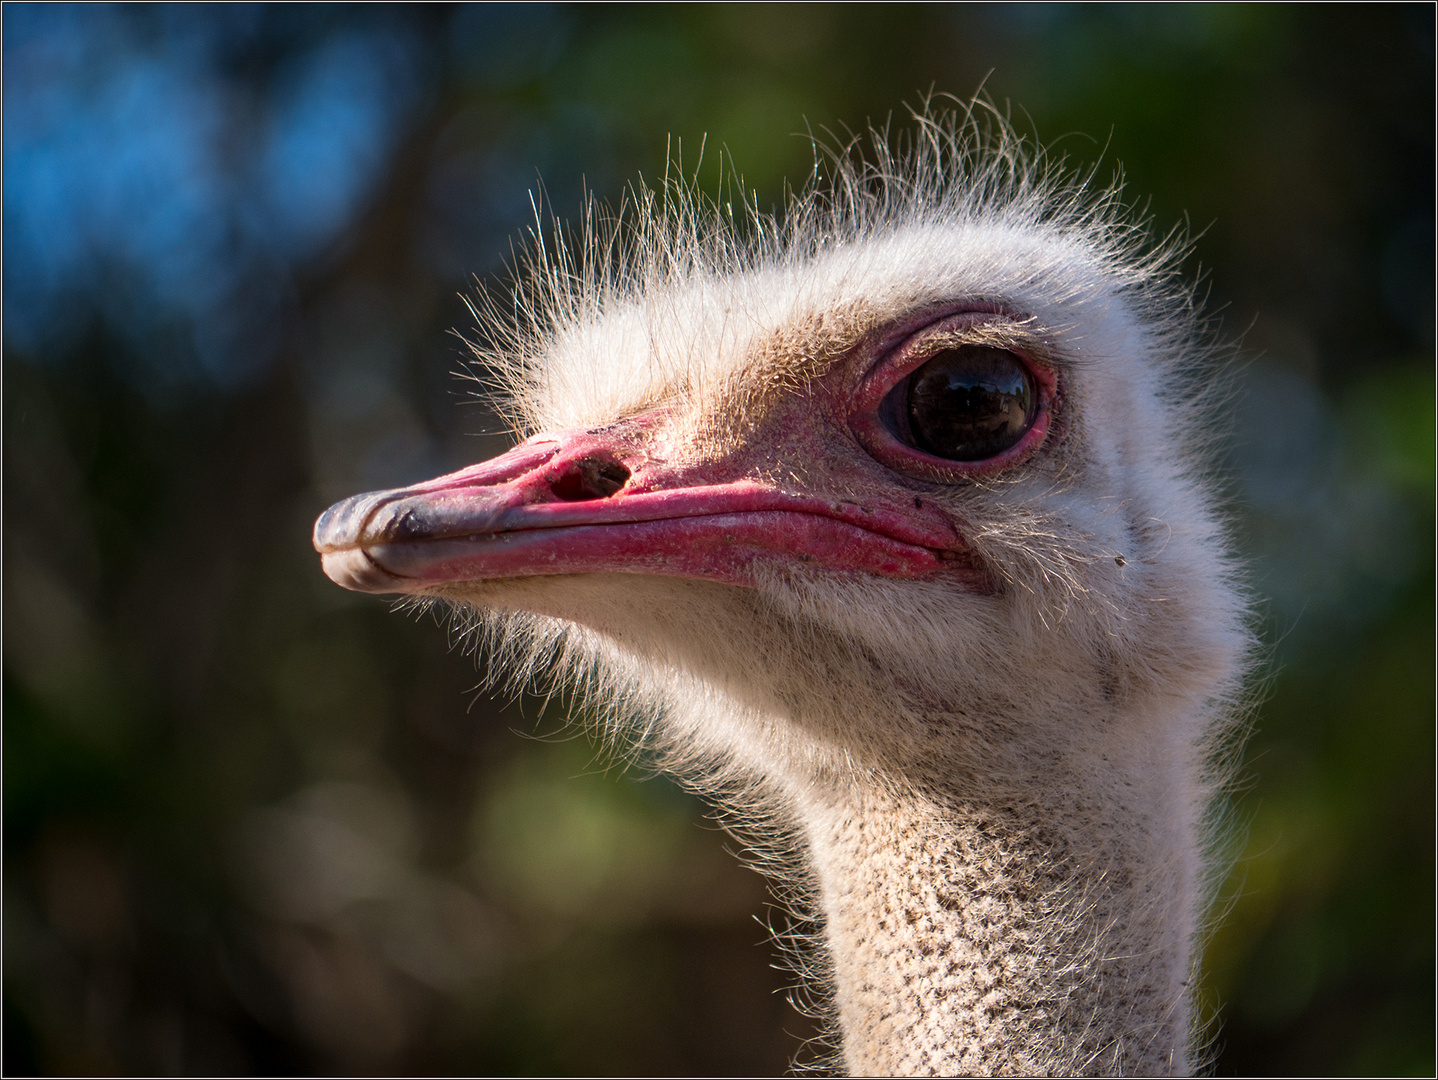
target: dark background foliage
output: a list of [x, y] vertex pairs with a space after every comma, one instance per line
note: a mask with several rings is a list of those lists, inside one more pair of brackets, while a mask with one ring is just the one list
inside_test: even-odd
[[813, 1031], [785, 1002], [760, 919], [785, 924], [696, 804], [664, 780], [606, 770], [586, 738], [563, 735], [562, 707], [489, 698], [443, 628], [330, 585], [308, 544], [311, 521], [332, 499], [462, 466], [506, 445], [496, 421], [455, 378], [472, 273], [496, 286], [540, 178], [561, 215], [578, 211], [584, 186], [613, 202], [635, 176], [661, 174], [672, 135], [717, 185], [722, 145], [766, 206], [812, 165], [805, 129], [843, 131], [896, 117], [932, 87], [968, 96], [980, 85], [1027, 130], [1103, 175], [1119, 164], [1160, 230], [1187, 219], [1223, 335], [1240, 339], [1227, 466], [1272, 658], [1235, 808], [1237, 856], [1207, 960], [1204, 999], [1219, 1010], [1218, 1073], [1433, 1074], [1434, 16], [1432, 6], [65, 7], [6, 4], [4, 16], [4, 1064], [6, 1072], [774, 1073]]

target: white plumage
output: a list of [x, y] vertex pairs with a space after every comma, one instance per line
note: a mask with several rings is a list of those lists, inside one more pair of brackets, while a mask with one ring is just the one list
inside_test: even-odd
[[744, 821], [772, 829], [787, 873], [811, 897], [824, 926], [822, 970], [846, 1067], [858, 1074], [1186, 1073], [1198, 1051], [1190, 990], [1205, 896], [1205, 814], [1250, 647], [1245, 607], [1203, 470], [1204, 398], [1213, 373], [1189, 287], [1176, 276], [1177, 242], [1151, 248], [1112, 188], [1098, 190], [1031, 153], [1005, 123], [974, 110], [951, 117], [922, 114], [908, 146], [892, 154], [877, 135], [869, 165], [845, 153], [777, 219], [709, 205], [679, 184], [637, 195], [622, 220], [591, 221], [575, 246], [537, 239], [512, 308], [486, 308], [481, 358], [527, 442], [502, 458], [413, 488], [358, 497], [331, 508], [315, 527], [328, 574], [349, 588], [441, 598], [481, 619], [514, 670], [550, 663], [598, 696], [617, 725]]

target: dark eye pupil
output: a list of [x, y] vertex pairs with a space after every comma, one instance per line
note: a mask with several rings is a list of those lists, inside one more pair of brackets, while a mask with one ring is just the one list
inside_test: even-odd
[[1014, 354], [994, 347], [962, 346], [939, 352], [912, 375], [908, 382], [907, 420], [917, 448], [938, 457], [959, 461], [981, 461], [995, 456], [1017, 444], [1032, 425], [1038, 402], [1033, 376]]

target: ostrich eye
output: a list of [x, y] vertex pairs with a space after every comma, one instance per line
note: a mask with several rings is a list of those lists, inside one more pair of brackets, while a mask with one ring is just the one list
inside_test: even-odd
[[943, 350], [918, 369], [899, 387], [901, 394], [907, 387], [907, 401], [894, 403], [906, 411], [907, 426], [916, 447], [934, 456], [955, 461], [981, 461], [996, 456], [1018, 443], [1034, 422], [1038, 400], [1036, 383], [1028, 368], [1011, 352], [992, 347], [967, 345]]

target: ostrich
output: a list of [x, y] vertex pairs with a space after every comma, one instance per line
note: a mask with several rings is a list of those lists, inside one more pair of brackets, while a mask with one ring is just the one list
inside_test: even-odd
[[1101, 189], [1034, 150], [1001, 119], [921, 111], [908, 138], [875, 134], [868, 158], [842, 148], [778, 217], [709, 205], [682, 182], [638, 191], [620, 216], [593, 215], [577, 246], [536, 234], [509, 312], [481, 307], [488, 343], [479, 349], [524, 440], [506, 454], [421, 484], [353, 497], [324, 512], [313, 533], [327, 576], [348, 589], [445, 601], [484, 630], [517, 672], [548, 665], [587, 689], [667, 766], [788, 846], [790, 871], [822, 926], [819, 969], [845, 1066], [852, 1074], [1187, 1074], [1202, 1050], [1192, 994], [1213, 847], [1207, 821], [1250, 648], [1242, 591], [1202, 465], [1209, 352], [1192, 293], [1175, 272], [1181, 242], [1151, 246], [1112, 185]]

